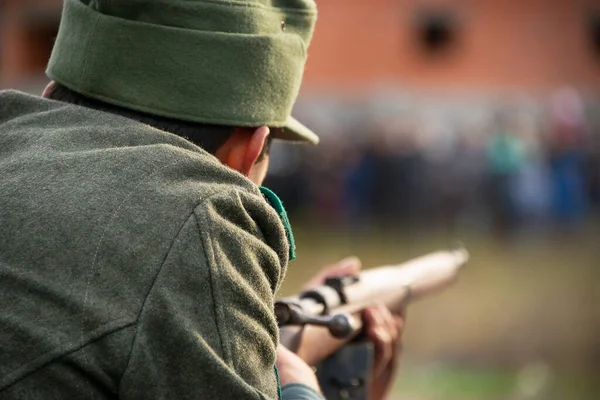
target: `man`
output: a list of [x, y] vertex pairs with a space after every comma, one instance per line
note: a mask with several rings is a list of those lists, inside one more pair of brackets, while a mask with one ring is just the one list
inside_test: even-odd
[[[0, 93], [0, 399], [195, 399], [199, 398], [250, 399], [321, 399], [314, 372], [300, 358], [278, 346], [278, 332], [273, 310], [274, 296], [283, 279], [288, 261], [294, 257], [293, 237], [282, 205], [273, 193], [259, 186], [267, 173], [271, 137], [318, 142], [316, 135], [289, 116], [297, 94], [316, 14], [314, 2], [303, 0], [262, 1], [168, 0], [66, 0], [58, 38], [47, 71], [52, 80], [42, 99], [15, 92]], [[368, 333], [377, 346], [375, 397], [381, 398], [391, 383], [396, 359], [393, 353], [401, 328], [386, 309], [378, 308], [365, 312]], [[357, 260], [350, 259], [314, 278], [317, 285], [326, 275], [357, 271]]]

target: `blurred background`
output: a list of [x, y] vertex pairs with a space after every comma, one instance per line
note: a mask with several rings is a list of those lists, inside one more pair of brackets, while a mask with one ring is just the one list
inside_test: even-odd
[[[282, 295], [292, 294], [321, 267], [353, 253], [362, 259], [365, 268], [401, 261], [463, 241], [473, 256], [454, 288], [410, 308], [402, 367], [392, 400], [525, 399], [600, 400], [600, 250], [600, 0], [323, 0], [318, 2], [320, 15], [309, 56], [303, 88], [294, 114], [322, 136], [319, 147], [274, 143], [269, 183], [285, 202], [297, 237], [298, 259], [292, 263]], [[46, 82], [44, 70], [60, 20], [61, 0], [0, 0], [0, 88], [13, 88], [39, 94]]]

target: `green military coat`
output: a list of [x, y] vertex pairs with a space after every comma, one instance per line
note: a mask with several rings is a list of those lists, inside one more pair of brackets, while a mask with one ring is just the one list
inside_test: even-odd
[[[261, 399], [278, 397], [278, 383], [274, 369], [278, 331], [273, 312], [274, 294], [283, 280], [289, 251], [286, 233], [277, 213], [268, 205], [255, 184], [184, 139], [122, 117], [13, 92], [1, 92], [0, 97], [0, 399]], [[318, 398], [305, 387], [295, 385], [283, 390], [283, 398]]]

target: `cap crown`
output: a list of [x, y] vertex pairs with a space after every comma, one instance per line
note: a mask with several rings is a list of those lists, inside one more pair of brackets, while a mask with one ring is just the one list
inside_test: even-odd
[[196, 122], [243, 126], [285, 126], [298, 93], [316, 18], [316, 4], [310, 0], [65, 0], [60, 29], [47, 72], [51, 78], [79, 93], [113, 104], [157, 115]]

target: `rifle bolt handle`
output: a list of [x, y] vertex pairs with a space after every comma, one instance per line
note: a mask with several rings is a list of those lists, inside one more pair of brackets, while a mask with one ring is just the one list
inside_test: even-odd
[[348, 314], [335, 314], [329, 318], [327, 325], [328, 329], [332, 336], [340, 339], [344, 339], [348, 338], [352, 336], [355, 330], [354, 328], [355, 324], [354, 317]]

